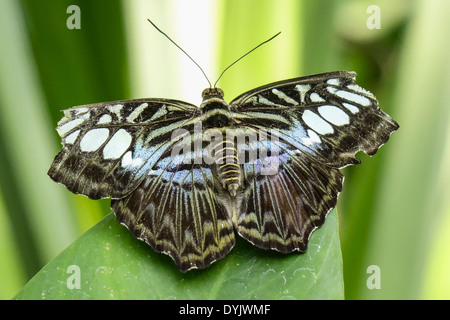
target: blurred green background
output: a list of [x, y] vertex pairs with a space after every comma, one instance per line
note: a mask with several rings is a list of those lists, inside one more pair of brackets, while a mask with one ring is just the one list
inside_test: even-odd
[[[145, 97], [165, 97], [199, 103], [201, 91], [208, 86], [200, 71], [177, 49], [152, 28], [146, 19], [150, 18], [177, 41], [205, 70], [212, 82], [227, 65], [251, 48], [279, 31], [281, 35], [229, 70], [219, 83], [228, 101], [244, 91], [273, 81], [315, 73], [338, 70], [352, 70], [358, 73], [357, 83], [376, 94], [382, 108], [400, 124], [400, 129], [374, 157], [359, 155], [363, 164], [345, 169], [346, 179], [338, 206], [344, 273], [345, 295], [347, 299], [450, 299], [450, 185], [450, 112], [450, 36], [450, 2], [446, 0], [217, 0], [164, 1], [160, 0], [88, 0], [82, 1], [0, 0], [0, 299], [10, 299], [49, 261], [109, 212], [109, 201], [94, 201], [74, 195], [47, 177], [46, 173], [61, 144], [54, 127], [63, 114], [59, 111], [78, 104]], [[368, 289], [367, 282], [371, 265], [380, 267], [381, 289]], [[68, 29], [76, 12], [67, 9], [72, 5], [80, 7], [81, 29]]]

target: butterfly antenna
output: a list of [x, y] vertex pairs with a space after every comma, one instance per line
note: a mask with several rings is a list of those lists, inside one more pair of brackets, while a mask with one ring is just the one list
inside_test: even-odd
[[276, 37], [281, 33], [281, 31], [279, 32], [270, 38], [261, 43], [252, 49], [236, 60], [226, 68], [223, 70], [219, 77], [214, 84], [214, 89], [216, 86], [216, 85], [225, 72], [231, 67], [239, 61], [249, 54], [254, 51], [261, 46], [270, 41]]
[[203, 74], [207, 81], [208, 81], [210, 88], [212, 88], [211, 83], [203, 69], [200, 66], [188, 53], [184, 50], [174, 41], [164, 32], [157, 27], [150, 19], [146, 19], [153, 25], [154, 28], [162, 34], [178, 48], [197, 66]]

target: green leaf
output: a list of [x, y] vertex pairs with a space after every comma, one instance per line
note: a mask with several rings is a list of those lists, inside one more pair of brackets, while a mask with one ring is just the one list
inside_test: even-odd
[[[342, 261], [338, 233], [337, 213], [333, 210], [328, 216], [325, 224], [312, 235], [307, 253], [286, 255], [259, 249], [239, 238], [235, 247], [227, 257], [204, 270], [195, 270], [181, 274], [169, 257], [155, 252], [144, 243], [132, 237], [128, 230], [117, 222], [113, 213], [109, 214], [42, 269], [17, 295], [15, 299], [343, 299]], [[79, 288], [69, 289], [77, 284], [79, 278]], [[71, 269], [73, 265], [77, 266], [75, 272]]]

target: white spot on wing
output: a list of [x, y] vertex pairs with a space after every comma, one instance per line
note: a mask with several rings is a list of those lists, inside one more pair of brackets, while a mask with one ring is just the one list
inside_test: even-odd
[[347, 103], [343, 103], [343, 106], [348, 109], [348, 110], [354, 114], [358, 112], [359, 112], [359, 108], [358, 108], [355, 106], [351, 104]]
[[310, 129], [307, 130], [308, 136], [309, 137], [306, 137], [302, 138], [303, 143], [304, 143], [307, 145], [311, 145], [314, 143], [321, 143], [321, 139], [320, 138], [317, 134], [317, 133]]
[[107, 114], [105, 114], [101, 116], [97, 123], [98, 124], [107, 124], [111, 122], [112, 120], [112, 119], [111, 115]]
[[284, 107], [283, 105], [277, 104], [269, 100], [261, 95], [258, 95], [258, 102], [260, 103], [264, 103], [262, 104], [268, 105], [280, 107]]
[[331, 79], [327, 80], [327, 84], [338, 86], [340, 85], [340, 79], [336, 78]]
[[60, 136], [63, 137], [70, 131], [76, 127], [80, 125], [89, 118], [90, 114], [91, 113], [87, 113], [72, 120], [67, 118], [63, 118], [58, 124], [57, 131]]
[[143, 162], [142, 158], [137, 158], [133, 159], [132, 151], [127, 151], [122, 158], [122, 163], [121, 163], [123, 167], [129, 166], [133, 166], [137, 167], [141, 166]]
[[285, 101], [290, 104], [294, 105], [298, 105], [298, 102], [292, 98], [287, 95], [283, 92], [275, 88], [273, 90], [272, 88], [272, 93], [274, 93], [279, 98]]
[[269, 120], [275, 120], [279, 122], [282, 122], [287, 124], [291, 124], [291, 122], [285, 117], [271, 113], [257, 112], [245, 112], [245, 118], [250, 118], [254, 117], [255, 118], [259, 118]]
[[148, 105], [148, 103], [142, 103], [142, 104], [135, 108], [129, 115], [126, 120], [129, 122], [133, 122], [145, 109]]
[[343, 111], [336, 106], [330, 105], [323, 105], [318, 108], [319, 113], [324, 119], [333, 124], [339, 126], [349, 124], [350, 120], [348, 115]]
[[341, 90], [337, 92], [336, 95], [347, 100], [349, 100], [361, 105], [366, 106], [370, 106], [371, 102], [370, 99], [367, 98], [358, 94], [357, 94], [342, 90]]
[[157, 119], [166, 115], [167, 113], [167, 108], [163, 106], [164, 107], [159, 108], [153, 115], [150, 119], [149, 121], [153, 121]]
[[311, 86], [308, 84], [298, 84], [300, 85], [296, 85], [295, 88], [299, 93], [301, 102], [303, 105], [305, 102], [305, 96], [307, 92], [311, 89]]
[[334, 130], [332, 126], [324, 120], [318, 115], [310, 110], [306, 110], [303, 114], [302, 117], [303, 121], [312, 129], [318, 133], [321, 134], [329, 134], [334, 132]]
[[103, 155], [105, 159], [116, 159], [120, 157], [129, 147], [132, 141], [131, 135], [124, 129], [119, 129], [108, 142], [105, 146], [103, 150]]
[[64, 142], [68, 144], [73, 144], [78, 136], [80, 132], [80, 130], [77, 130], [75, 131], [66, 137], [64, 138]]
[[343, 99], [348, 100], [360, 105], [365, 106], [369, 106], [371, 103], [370, 99], [366, 97], [359, 94], [358, 94], [343, 90], [338, 90], [337, 88], [331, 87], [327, 87], [327, 89], [330, 93]]
[[77, 108], [71, 109], [74, 111], [75, 115], [79, 115], [88, 111], [90, 109], [86, 107], [79, 107], [81, 108]]
[[347, 88], [352, 90], [363, 95], [366, 95], [370, 97], [375, 99], [375, 97], [372, 93], [356, 84], [351, 84], [347, 86]]
[[321, 140], [319, 136], [313, 131], [308, 129], [307, 131], [309, 136], [311, 140], [312, 141], [317, 143], [321, 143]]
[[326, 100], [321, 97], [318, 93], [314, 92], [310, 94], [310, 100], [313, 102], [325, 102]]
[[126, 152], [122, 158], [122, 163], [121, 163], [123, 167], [128, 166], [132, 164], [132, 153], [133, 152], [130, 151]]
[[97, 128], [91, 130], [84, 134], [80, 143], [80, 147], [81, 151], [86, 152], [91, 152], [95, 151], [106, 141], [109, 136], [109, 130], [106, 128]]
[[116, 105], [108, 106], [107, 108], [110, 112], [115, 114], [120, 122], [121, 118], [121, 111], [123, 107], [123, 105], [122, 104], [118, 104]]

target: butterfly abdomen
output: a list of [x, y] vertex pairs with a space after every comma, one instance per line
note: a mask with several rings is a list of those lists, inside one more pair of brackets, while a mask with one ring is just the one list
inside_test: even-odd
[[224, 140], [218, 143], [214, 149], [214, 158], [217, 169], [218, 174], [218, 178], [220, 182], [224, 189], [229, 191], [232, 196], [236, 196], [236, 192], [241, 184], [241, 168], [238, 162], [237, 151], [236, 146], [234, 142], [228, 139], [224, 139]]
[[227, 136], [227, 132], [233, 128], [233, 118], [230, 111], [229, 106], [223, 99], [223, 91], [218, 88], [207, 88], [202, 92], [203, 101], [200, 107], [202, 114], [202, 120], [203, 124], [206, 128], [220, 131], [222, 135], [219, 142], [213, 146], [213, 150], [214, 162], [216, 166], [217, 174], [218, 179], [223, 188], [229, 192], [232, 197], [236, 196], [238, 190], [241, 185], [241, 167], [238, 163], [237, 151], [235, 142]]

